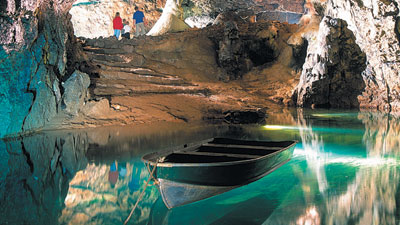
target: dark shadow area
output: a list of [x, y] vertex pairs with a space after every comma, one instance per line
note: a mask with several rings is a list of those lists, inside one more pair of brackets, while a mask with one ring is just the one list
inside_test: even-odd
[[7, 0], [4, 0], [0, 1], [0, 13], [6, 13], [7, 7]]
[[308, 42], [305, 38], [303, 44], [299, 47], [293, 49], [293, 53], [294, 63], [293, 68], [296, 70], [301, 70], [303, 65], [305, 62], [307, 54]]
[[271, 62], [275, 60], [274, 51], [268, 44], [268, 40], [266, 39], [256, 39], [254, 40], [250, 40], [245, 42], [244, 46], [244, 50], [254, 65], [255, 66], [260, 66], [266, 63]]
[[395, 31], [394, 29], [397, 38], [400, 43], [400, 17], [396, 17], [395, 27]]
[[20, 10], [21, 6], [21, 1], [23, 0], [15, 0], [15, 6], [16, 10]]

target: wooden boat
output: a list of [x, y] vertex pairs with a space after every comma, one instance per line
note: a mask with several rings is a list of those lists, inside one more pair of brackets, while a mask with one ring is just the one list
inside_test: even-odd
[[285, 141], [275, 142], [259, 141], [241, 140], [225, 138], [212, 138], [199, 143], [189, 144], [183, 147], [164, 152], [157, 152], [146, 155], [142, 158], [146, 165], [149, 171], [157, 181], [160, 192], [166, 206], [170, 208], [207, 198], [222, 193], [249, 183], [259, 179], [270, 173], [284, 164], [289, 161], [293, 153], [296, 141]]

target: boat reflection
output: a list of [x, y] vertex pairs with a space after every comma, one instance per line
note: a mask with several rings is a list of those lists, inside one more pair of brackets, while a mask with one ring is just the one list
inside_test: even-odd
[[273, 173], [257, 181], [202, 201], [168, 210], [162, 201], [155, 185], [147, 187], [144, 197], [135, 211], [129, 224], [286, 224], [398, 224], [400, 220], [400, 137], [400, 118], [386, 114], [370, 113], [343, 114], [339, 116], [301, 111], [271, 114], [272, 124], [281, 124], [299, 129], [268, 130], [253, 126], [239, 126], [217, 129], [165, 127], [160, 126], [152, 130], [145, 126], [135, 131], [108, 128], [101, 131], [91, 132], [84, 130], [43, 133], [38, 135], [0, 141], [0, 224], [122, 224], [135, 203], [149, 175], [140, 157], [149, 152], [219, 135], [225, 135], [235, 138], [270, 140], [295, 139], [299, 140], [291, 160]]
[[264, 194], [256, 190], [256, 186], [251, 187], [246, 187], [240, 192], [247, 191], [254, 191], [253, 194], [246, 194], [238, 197], [238, 193], [232, 194], [228, 194], [228, 193], [213, 197], [213, 198], [187, 205], [171, 209], [168, 209], [165, 205], [161, 197], [157, 199], [152, 208], [147, 225], [190, 224], [216, 224], [260, 224], [268, 218], [271, 213], [278, 207], [277, 199], [266, 199]]

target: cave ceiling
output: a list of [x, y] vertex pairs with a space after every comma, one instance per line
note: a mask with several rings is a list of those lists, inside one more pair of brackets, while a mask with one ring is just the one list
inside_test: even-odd
[[[304, 0], [182, 0], [182, 6], [191, 8], [194, 6], [200, 11], [205, 14], [214, 15], [224, 11], [248, 11], [257, 12], [265, 10], [276, 10], [296, 12], [302, 13], [303, 11]], [[15, 13], [22, 9], [30, 11], [34, 11], [37, 7], [48, 4], [53, 5], [56, 10], [65, 10], [69, 11], [73, 4], [77, 2], [93, 2], [96, 0], [3, 0], [0, 4], [0, 13]], [[149, 2], [160, 5], [164, 5], [166, 0], [142, 0], [134, 2], [136, 4], [143, 2]], [[122, 0], [129, 3], [133, 3], [134, 0]], [[102, 0], [103, 3], [111, 0]]]

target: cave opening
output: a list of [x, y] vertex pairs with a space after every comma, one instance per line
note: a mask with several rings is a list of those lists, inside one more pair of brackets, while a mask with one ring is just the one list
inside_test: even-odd
[[251, 40], [246, 42], [244, 48], [245, 46], [245, 51], [255, 67], [260, 66], [273, 61], [276, 59], [273, 48], [268, 44], [268, 40], [266, 39], [254, 39], [256, 40]]

